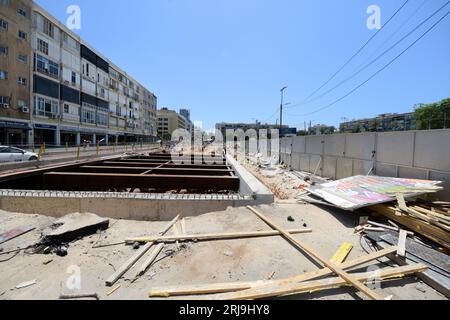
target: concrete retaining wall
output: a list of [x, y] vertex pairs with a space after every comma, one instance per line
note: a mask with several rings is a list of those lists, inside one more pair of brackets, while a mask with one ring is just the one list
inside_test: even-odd
[[339, 135], [311, 136], [281, 139], [280, 159], [293, 169], [313, 173], [319, 163], [317, 175], [334, 179], [339, 179], [355, 175], [367, 175], [371, 170], [375, 174], [382, 176], [439, 180], [444, 181], [445, 190], [435, 195], [442, 200], [450, 200], [450, 129], [443, 130], [417, 131], [377, 133], [345, 134]]
[[72, 192], [26, 191], [0, 190], [0, 208], [5, 211], [29, 214], [38, 214], [56, 217], [61, 217], [72, 212], [91, 212], [107, 218], [147, 221], [169, 221], [179, 214], [182, 217], [195, 216], [210, 212], [226, 210], [229, 206], [234, 207], [250, 205], [254, 205], [255, 201], [252, 197], [236, 195], [231, 196], [223, 195], [180, 195], [158, 194], [139, 194]]

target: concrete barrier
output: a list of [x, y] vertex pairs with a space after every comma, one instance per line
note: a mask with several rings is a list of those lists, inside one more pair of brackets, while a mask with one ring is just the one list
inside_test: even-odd
[[281, 161], [290, 165], [292, 169], [312, 173], [316, 170], [319, 162], [318, 175], [333, 179], [340, 179], [355, 175], [365, 175], [371, 173], [383, 176], [424, 179], [440, 180], [444, 181], [445, 190], [436, 194], [437, 199], [450, 200], [450, 129], [439, 130], [373, 133], [345, 134], [284, 138], [280, 140], [281, 150]]

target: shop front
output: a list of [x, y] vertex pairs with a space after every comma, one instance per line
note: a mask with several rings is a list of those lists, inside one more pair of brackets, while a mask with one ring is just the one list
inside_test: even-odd
[[79, 143], [77, 137], [79, 133], [79, 129], [74, 127], [67, 127], [61, 126], [60, 129], [60, 137], [61, 145], [70, 147], [77, 146]]
[[28, 123], [9, 121], [0, 121], [0, 144], [3, 145], [22, 146], [26, 146], [28, 143], [28, 136], [30, 131], [32, 130]]
[[55, 146], [57, 143], [56, 135], [57, 133], [57, 126], [44, 124], [35, 124], [34, 127], [34, 141], [35, 145], [40, 145], [44, 143], [48, 146]]

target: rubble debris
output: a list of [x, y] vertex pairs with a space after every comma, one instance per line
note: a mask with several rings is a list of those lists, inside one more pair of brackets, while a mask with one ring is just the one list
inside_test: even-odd
[[15, 286], [16, 289], [20, 289], [24, 288], [37, 284], [37, 282], [34, 278], [34, 280], [27, 281], [19, 284]]
[[384, 204], [382, 205], [377, 205], [369, 207], [368, 210], [376, 214], [381, 215], [391, 220], [392, 220], [410, 230], [438, 244], [444, 248], [450, 251], [450, 228], [446, 225], [436, 221], [427, 221], [423, 215], [412, 215], [408, 212], [400, 211], [404, 214], [397, 215], [400, 209], [398, 207], [388, 204]]
[[100, 216], [90, 213], [73, 213], [63, 217], [56, 222], [57, 228], [45, 234], [41, 242], [43, 244], [47, 244], [56, 245], [65, 243], [69, 243], [77, 239], [94, 234], [99, 230], [106, 230], [109, 225], [109, 219], [98, 217]]
[[[427, 244], [423, 244], [412, 238], [406, 238], [406, 253], [404, 257], [401, 257], [394, 254], [387, 255], [391, 260], [400, 265], [403, 265], [411, 263], [421, 263], [427, 266], [428, 270], [417, 275], [424, 282], [447, 297], [450, 298], [450, 256], [431, 247]], [[364, 235], [379, 248], [385, 248], [398, 243], [399, 234], [389, 230], [383, 233], [374, 233], [370, 232]]]
[[59, 256], [62, 257], [67, 256], [68, 252], [67, 253], [68, 249], [67, 247], [63, 245], [64, 246], [59, 246], [55, 249], [54, 253]]
[[89, 293], [71, 294], [62, 294], [64, 293], [60, 294], [59, 299], [63, 299], [68, 300], [73, 299], [92, 298], [93, 298], [96, 300], [100, 300], [100, 298], [98, 294], [96, 293]]
[[[142, 248], [125, 262], [122, 266], [120, 266], [118, 270], [108, 278], [105, 282], [106, 286], [111, 286], [121, 278], [123, 274], [124, 274], [153, 246], [154, 242], [150, 242], [145, 244]], [[169, 231], [178, 220], [180, 216], [178, 215], [171, 221], [161, 233], [163, 235]]]
[[232, 257], [234, 255], [233, 252], [229, 251], [225, 251], [224, 254], [225, 256]]
[[109, 296], [111, 295], [121, 287], [121, 284], [118, 285], [109, 291], [108, 291], [106, 295]]
[[409, 197], [413, 196], [417, 196], [442, 190], [444, 188], [437, 186], [443, 182], [436, 181], [409, 179], [396, 178], [372, 176], [355, 176], [310, 187], [305, 190], [344, 210], [355, 210], [359, 208], [366, 207], [395, 200], [396, 194], [402, 194]]

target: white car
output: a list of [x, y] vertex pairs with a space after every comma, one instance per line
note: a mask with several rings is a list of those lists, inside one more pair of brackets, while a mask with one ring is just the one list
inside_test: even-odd
[[7, 146], [0, 146], [0, 163], [19, 162], [30, 161], [34, 161], [38, 160], [38, 155], [35, 153], [26, 151], [18, 148]]

